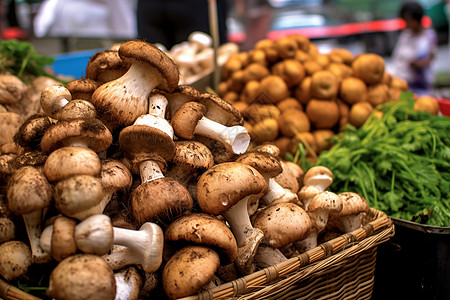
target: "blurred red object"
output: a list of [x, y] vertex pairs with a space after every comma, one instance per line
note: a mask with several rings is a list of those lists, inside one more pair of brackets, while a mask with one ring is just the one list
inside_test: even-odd
[[9, 28], [5, 28], [1, 34], [1, 38], [5, 40], [13, 39], [22, 40], [26, 39], [28, 36], [27, 32], [19, 27], [7, 27]]
[[438, 98], [436, 99], [439, 105], [440, 111], [442, 114], [443, 115], [450, 117], [450, 99]]

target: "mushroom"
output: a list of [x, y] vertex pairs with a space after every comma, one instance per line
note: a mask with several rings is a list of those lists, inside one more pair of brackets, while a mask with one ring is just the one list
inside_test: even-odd
[[0, 244], [7, 241], [11, 240], [15, 238], [15, 225], [13, 221], [13, 220], [2, 214], [0, 214]]
[[50, 205], [52, 201], [52, 187], [42, 172], [37, 168], [30, 166], [25, 166], [16, 171], [11, 177], [8, 183], [6, 194], [7, 198], [8, 207], [11, 212], [17, 215], [22, 215], [25, 225], [30, 243], [32, 254], [32, 259], [34, 263], [46, 263], [51, 259], [40, 247], [39, 240], [41, 232], [41, 222], [46, 210]]
[[58, 85], [50, 86], [44, 89], [41, 94], [40, 101], [40, 105], [43, 112], [49, 117], [54, 119], [58, 119], [58, 115], [63, 108], [72, 100], [72, 96], [70, 92], [66, 87]]
[[195, 245], [196, 246], [186, 246], [174, 254], [168, 261], [164, 267], [162, 274], [162, 282], [164, 290], [169, 299], [175, 299], [191, 295], [199, 291], [206, 285], [210, 283], [220, 264], [219, 255], [214, 251], [207, 247]]
[[129, 63], [130, 67], [124, 75], [114, 80], [108, 82], [102, 85], [95, 90], [92, 96], [92, 102], [99, 112], [101, 120], [113, 127], [130, 125], [141, 115], [148, 113], [149, 109], [148, 98], [153, 89], [157, 88], [164, 92], [171, 92], [178, 86], [179, 78], [179, 73], [176, 64], [163, 52], [153, 45], [143, 41], [135, 40], [123, 43], [118, 50], [120, 57], [125, 63]]
[[87, 254], [76, 254], [65, 259], [58, 264], [52, 271], [50, 275], [49, 285], [46, 294], [50, 297], [57, 299], [78, 300], [92, 300], [97, 299], [114, 300], [116, 292], [116, 285], [113, 271], [103, 259], [97, 255]]
[[164, 233], [165, 241], [172, 244], [183, 244], [182, 242], [210, 247], [210, 248], [218, 253], [223, 265], [233, 263], [237, 255], [237, 243], [233, 234], [227, 225], [215, 217], [202, 213], [193, 213], [193, 214], [182, 216], [171, 223], [166, 229]]
[[252, 273], [255, 268], [253, 260], [257, 248], [263, 237], [262, 230], [253, 228], [248, 213], [248, 203], [251, 203], [263, 196], [267, 190], [267, 184], [263, 176], [255, 169], [248, 165], [236, 162], [228, 162], [226, 163], [217, 164], [206, 171], [200, 176], [197, 182], [197, 200], [200, 207], [203, 212], [214, 215], [222, 214], [229, 224], [236, 238], [238, 246], [238, 256], [236, 260], [236, 264], [241, 271], [246, 274]]
[[42, 138], [41, 143], [41, 149], [46, 155], [61, 147], [78, 146], [88, 148], [98, 153], [107, 149], [112, 144], [112, 134], [104, 124], [100, 120], [90, 117], [92, 118], [77, 119], [65, 121], [61, 121], [47, 129]]
[[28, 272], [28, 268], [32, 265], [31, 251], [28, 245], [23, 242], [16, 240], [12, 240], [0, 244], [0, 275], [8, 281], [16, 279], [24, 275]]
[[114, 241], [114, 229], [111, 223], [111, 219], [107, 216], [103, 214], [97, 214], [88, 217], [75, 226], [73, 234], [73, 238], [76, 244], [77, 249], [84, 253], [90, 254], [103, 255], [107, 253], [112, 248]]
[[164, 223], [168, 217], [176, 216], [185, 210], [190, 210], [194, 204], [191, 197], [185, 186], [173, 178], [164, 176], [163, 171], [167, 161], [173, 157], [175, 150], [175, 145], [173, 139], [173, 131], [168, 121], [164, 118], [167, 105], [167, 98], [161, 94], [153, 94], [150, 98], [150, 109], [148, 114], [143, 115], [136, 120], [134, 124], [126, 127], [119, 133], [119, 144], [122, 150], [125, 154], [133, 163], [132, 172], [137, 173], [136, 169], [138, 168], [141, 179], [141, 184], [132, 192], [131, 199], [133, 215], [139, 223], [147, 221], [159, 221]]
[[250, 142], [250, 136], [245, 127], [239, 125], [228, 127], [205, 117], [206, 111], [206, 106], [198, 102], [188, 102], [179, 107], [179, 108], [172, 117], [172, 125], [176, 135], [181, 138], [190, 140], [194, 138], [194, 135], [201, 135], [218, 141], [224, 144], [229, 151], [236, 154], [244, 153], [247, 149]]
[[298, 199], [297, 195], [289, 190], [282, 187], [274, 178], [282, 172], [282, 166], [280, 161], [277, 157], [266, 152], [251, 151], [241, 155], [236, 161], [237, 162], [249, 165], [256, 169], [260, 174], [264, 176], [268, 186], [268, 192], [261, 198], [265, 205], [269, 205], [282, 202], [296, 202]]
[[171, 177], [186, 185], [193, 179], [197, 178], [198, 174], [203, 172], [214, 165], [214, 159], [211, 152], [204, 144], [197, 141], [183, 141], [175, 141], [175, 153], [169, 163], [169, 168], [166, 176]]
[[173, 115], [182, 104], [192, 101], [196, 101], [201, 94], [201, 92], [195, 88], [189, 85], [178, 85], [175, 90], [169, 93], [165, 94], [165, 95], [168, 100], [167, 115], [170, 120]]
[[134, 266], [131, 266], [119, 271], [114, 274], [116, 285], [116, 291], [115, 300], [138, 300], [140, 292], [143, 285], [143, 277]]
[[273, 249], [268, 248], [260, 249], [266, 253], [259, 252], [255, 258], [257, 266], [265, 267], [282, 262], [282, 261], [287, 259], [279, 253], [281, 252], [275, 250], [303, 239], [306, 237], [311, 228], [311, 221], [309, 216], [302, 208], [295, 204], [291, 203], [278, 203], [266, 207], [257, 212], [252, 218], [252, 223], [255, 228], [261, 229], [264, 233], [264, 239], [262, 243], [271, 247]]
[[333, 212], [330, 216], [330, 223], [332, 221], [333, 225], [337, 226], [342, 232], [346, 233], [351, 232], [361, 227], [363, 223], [364, 218], [369, 212], [370, 208], [366, 200], [360, 195], [356, 193], [352, 192], [344, 192], [337, 194], [342, 201], [343, 207], [341, 211], [337, 212]]
[[91, 100], [92, 94], [100, 85], [100, 83], [92, 79], [88, 78], [80, 78], [67, 83], [66, 87], [72, 95], [72, 99], [80, 99], [84, 100], [89, 101]]
[[14, 142], [18, 145], [25, 148], [32, 149], [40, 149], [40, 142], [46, 130], [51, 126], [51, 122], [49, 118], [45, 114], [41, 113], [37, 113], [30, 116], [24, 121], [15, 134], [13, 138]]
[[333, 180], [333, 176], [331, 170], [324, 166], [314, 166], [307, 170], [305, 174], [304, 173], [303, 184], [306, 185], [313, 185], [317, 187], [322, 191], [324, 191], [332, 184]]
[[5, 113], [0, 113], [0, 130], [2, 134], [0, 136], [0, 146], [2, 146], [9, 143], [14, 143], [13, 138], [15, 134], [22, 124], [23, 122], [23, 117], [20, 115], [16, 113], [10, 112], [3, 112]]
[[114, 227], [114, 244], [124, 245], [131, 249], [140, 259], [142, 268], [147, 272], [153, 272], [158, 269], [162, 262], [162, 257], [164, 237], [162, 229], [154, 223], [146, 222], [137, 231], [133, 230], [125, 229]]
[[86, 78], [92, 80], [101, 84], [117, 79], [124, 75], [130, 67], [129, 62], [126, 62], [121, 59], [117, 50], [108, 49], [100, 51], [91, 56], [86, 66]]
[[334, 213], [341, 212], [343, 205], [342, 201], [339, 196], [332, 192], [328, 191], [324, 191], [319, 193], [313, 197], [306, 210], [312, 222], [312, 228], [307, 237], [301, 241], [295, 243], [296, 247], [299, 251], [301, 253], [305, 252], [317, 246], [317, 242], [318, 236], [325, 228], [328, 222], [329, 214]]
[[[74, 236], [76, 222], [74, 219], [63, 216], [57, 216], [54, 221], [52, 226], [52, 230], [50, 246], [50, 252], [53, 258], [58, 261], [61, 261], [65, 258], [75, 254], [77, 251], [77, 247]], [[43, 243], [45, 249], [46, 247], [46, 243]], [[45, 241], [46, 237], [45, 235], [43, 241]]]
[[322, 191], [318, 186], [314, 185], [303, 185], [298, 194], [299, 199], [302, 204], [304, 209], [307, 210], [312, 199], [318, 194], [322, 192]]

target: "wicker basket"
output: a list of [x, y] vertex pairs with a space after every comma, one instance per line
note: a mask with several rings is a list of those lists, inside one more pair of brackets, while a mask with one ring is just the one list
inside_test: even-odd
[[[203, 292], [196, 295], [183, 298], [183, 300], [230, 299], [370, 299], [372, 294], [377, 250], [378, 245], [389, 240], [394, 234], [394, 226], [392, 220], [382, 212], [372, 209], [367, 217], [367, 224], [358, 230], [342, 235], [298, 256], [281, 263]], [[5, 282], [0, 279], [0, 296], [6, 300], [26, 300], [39, 299]]]
[[269, 267], [233, 281], [202, 292], [196, 295], [183, 298], [183, 300], [230, 299], [360, 299], [370, 299], [372, 294], [376, 260], [377, 246], [389, 240], [394, 234], [394, 225], [391, 219], [382, 212], [372, 209], [367, 217], [367, 223], [361, 228], [350, 233], [345, 234], [320, 245], [309, 251], [277, 265]]

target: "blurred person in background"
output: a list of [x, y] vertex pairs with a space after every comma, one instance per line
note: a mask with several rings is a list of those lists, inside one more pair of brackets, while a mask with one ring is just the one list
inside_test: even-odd
[[427, 94], [431, 91], [433, 80], [433, 76], [431, 68], [431, 64], [437, 52], [437, 38], [436, 33], [433, 28], [424, 28], [422, 25], [422, 19], [424, 15], [423, 7], [418, 2], [406, 2], [402, 4], [399, 13], [400, 17], [405, 21], [406, 27], [400, 34], [393, 52], [392, 63], [393, 66], [392, 75], [400, 77], [407, 81], [411, 90], [417, 94]]
[[[175, 45], [187, 40], [189, 34], [195, 31], [200, 31], [210, 34], [210, 30], [208, 2], [212, 0], [137, 0], [137, 29], [139, 38], [151, 43], [159, 43], [165, 46], [169, 50]], [[216, 0], [219, 37], [219, 44], [227, 43], [227, 35], [226, 20], [228, 13], [228, 0]]]

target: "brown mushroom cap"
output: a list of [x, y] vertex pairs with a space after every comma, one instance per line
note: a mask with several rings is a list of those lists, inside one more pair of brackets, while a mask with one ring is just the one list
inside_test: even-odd
[[260, 229], [264, 232], [264, 236], [268, 239], [267, 243], [275, 248], [279, 248], [288, 244], [305, 238], [311, 227], [311, 221], [307, 213], [298, 205], [291, 203], [278, 203], [266, 207], [256, 213], [252, 219], [253, 226]]
[[201, 213], [194, 213], [194, 214], [183, 216], [172, 222], [166, 229], [164, 235], [166, 241], [175, 242], [185, 241], [186, 242], [210, 247], [219, 253], [224, 264], [232, 263], [236, 259], [237, 253], [237, 242], [232, 232], [227, 225], [218, 219], [209, 215]]
[[278, 175], [282, 172], [282, 166], [280, 160], [275, 156], [266, 152], [255, 152], [251, 151], [253, 152], [248, 152], [241, 155], [235, 160], [236, 162], [246, 164], [256, 169], [260, 173], [267, 179], [272, 178]]
[[303, 178], [303, 184], [306, 185], [315, 185], [321, 187], [323, 191], [324, 190], [330, 186], [333, 180], [333, 175], [331, 171], [327, 167], [323, 166], [314, 166], [307, 170]]
[[88, 101], [90, 101], [93, 92], [100, 86], [99, 82], [89, 78], [80, 78], [67, 83], [66, 87], [72, 95], [72, 99], [82, 99]]
[[196, 101], [196, 99], [200, 96], [201, 92], [193, 87], [189, 85], [179, 85], [172, 92], [165, 95], [168, 100], [168, 107], [167, 111], [170, 119], [178, 108], [185, 103], [192, 101]]
[[192, 209], [193, 201], [186, 187], [176, 180], [169, 177], [162, 177], [139, 185], [132, 193], [131, 198], [132, 213], [137, 222], [141, 223], [151, 221], [164, 223], [179, 215], [185, 211]]
[[120, 58], [126, 63], [141, 62], [157, 69], [160, 74], [161, 72], [162, 79], [161, 83], [156, 88], [167, 92], [171, 92], [178, 86], [179, 78], [178, 66], [162, 51], [152, 44], [142, 41], [134, 40], [123, 43], [118, 50]]
[[13, 138], [15, 143], [23, 147], [29, 147], [35, 149], [40, 147], [40, 142], [45, 132], [51, 125], [50, 119], [46, 115], [41, 113], [37, 113], [32, 115], [27, 118], [23, 124], [22, 124]]
[[86, 119], [79, 119], [68, 121], [61, 121], [49, 128], [44, 135], [41, 142], [41, 148], [44, 153], [47, 154], [61, 147], [70, 146], [75, 141], [81, 141], [87, 144], [87, 147], [96, 152], [101, 152], [107, 149], [112, 144], [112, 135], [108, 128], [99, 120], [95, 118], [90, 118]]
[[114, 273], [105, 260], [99, 256], [90, 254], [78, 254], [69, 257], [60, 262], [50, 274], [49, 286], [47, 290], [47, 295], [55, 299], [80, 300], [93, 300], [98, 299], [111, 300], [115, 299], [116, 289]]
[[226, 101], [221, 98], [209, 93], [202, 93], [198, 98], [199, 102], [205, 105], [206, 109], [205, 115], [208, 119], [227, 126], [244, 125], [244, 119], [241, 114], [233, 105]]
[[0, 244], [0, 274], [5, 280], [10, 281], [16, 279], [26, 274], [28, 270], [32, 263], [32, 258], [31, 251], [28, 245], [20, 241], [12, 240], [14, 241], [8, 241]]
[[107, 50], [100, 51], [90, 57], [90, 59], [86, 67], [86, 76], [87, 78], [100, 83], [104, 83], [118, 78], [122, 76], [129, 69], [130, 65], [129, 63], [123, 62], [120, 58], [118, 51], [111, 50], [107, 49]]
[[97, 154], [91, 149], [80, 147], [62, 147], [50, 153], [44, 165], [44, 173], [50, 182], [56, 182], [75, 175], [87, 175], [96, 176], [100, 175], [101, 169], [101, 162]]
[[179, 137], [185, 139], [194, 139], [194, 132], [197, 125], [201, 118], [205, 115], [206, 111], [206, 106], [201, 103], [197, 102], [187, 102], [179, 107], [175, 113], [172, 117], [172, 124], [175, 134]]
[[343, 205], [342, 201], [339, 196], [332, 192], [328, 191], [324, 191], [319, 193], [315, 195], [314, 196], [309, 204], [307, 211], [315, 211], [319, 209], [323, 209], [332, 212], [338, 212], [342, 210]]
[[114, 191], [118, 190], [127, 189], [131, 186], [132, 182], [132, 175], [130, 171], [125, 164], [118, 160], [112, 159], [106, 159], [102, 161], [101, 174], [101, 179], [103, 188], [107, 191]]
[[227, 162], [225, 163], [217, 164], [203, 173], [198, 180], [197, 185], [197, 200], [203, 212], [215, 215], [221, 214], [237, 203], [241, 200], [248, 196], [251, 198], [260, 198], [267, 190], [267, 184], [263, 176], [257, 170], [250, 166], [245, 164], [234, 162]]
[[15, 214], [20, 215], [27, 214], [50, 206], [52, 199], [52, 188], [43, 173], [37, 168], [30, 166], [25, 166], [16, 171], [11, 177], [8, 183], [7, 191], [6, 195], [8, 200], [8, 209]]
[[67, 121], [76, 119], [95, 118], [97, 115], [97, 111], [93, 104], [87, 100], [79, 99], [74, 99], [67, 103], [61, 110], [58, 115], [58, 120], [63, 121]]
[[119, 145], [126, 156], [133, 160], [133, 162], [138, 162], [150, 159], [157, 161], [162, 164], [171, 159], [175, 152], [175, 145], [171, 136], [159, 129], [151, 126], [143, 125], [132, 125], [124, 128], [119, 135]]
[[166, 294], [170, 299], [175, 299], [194, 294], [211, 281], [220, 264], [219, 255], [212, 249], [202, 246], [187, 246], [180, 250], [171, 257], [163, 269], [162, 278], [163, 287]]
[[12, 104], [16, 103], [21, 100], [25, 93], [27, 89], [26, 84], [18, 77], [14, 75], [10, 74], [0, 74], [0, 104]]
[[54, 221], [53, 226], [53, 231], [51, 237], [51, 255], [55, 260], [60, 261], [67, 257], [75, 254], [77, 250], [77, 247], [74, 236], [75, 228], [77, 222], [73, 219], [63, 216], [57, 216]]
[[352, 192], [343, 192], [338, 194], [339, 198], [341, 198], [343, 205], [343, 207], [341, 211], [335, 215], [344, 216], [362, 213], [368, 213], [370, 209], [370, 208], [366, 200], [360, 195], [356, 193]]

